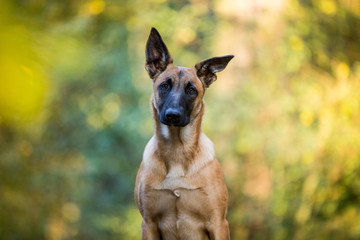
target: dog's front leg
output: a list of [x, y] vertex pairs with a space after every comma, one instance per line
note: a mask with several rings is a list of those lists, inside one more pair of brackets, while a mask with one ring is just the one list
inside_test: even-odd
[[159, 240], [161, 239], [159, 231], [156, 223], [150, 220], [145, 220], [145, 218], [142, 222], [142, 230], [141, 239], [144, 240]]
[[211, 240], [230, 240], [230, 236], [228, 223], [226, 219], [221, 219], [223, 220], [219, 220], [213, 223], [208, 227], [208, 231], [210, 235]]

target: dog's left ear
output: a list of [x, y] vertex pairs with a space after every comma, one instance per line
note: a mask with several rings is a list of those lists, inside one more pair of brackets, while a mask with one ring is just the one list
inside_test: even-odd
[[229, 62], [234, 56], [235, 55], [228, 55], [220, 57], [215, 57], [204, 60], [196, 64], [195, 67], [197, 74], [198, 78], [203, 82], [206, 88], [208, 88], [212, 82], [213, 83], [217, 78], [217, 77], [215, 73], [224, 70]]
[[151, 79], [153, 79], [159, 74], [166, 70], [168, 64], [173, 63], [173, 60], [169, 52], [158, 31], [154, 28], [152, 28], [146, 45], [146, 62], [145, 67]]

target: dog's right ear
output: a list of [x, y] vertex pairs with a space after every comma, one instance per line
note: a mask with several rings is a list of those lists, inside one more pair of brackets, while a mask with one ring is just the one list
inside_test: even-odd
[[173, 62], [173, 60], [169, 52], [158, 31], [154, 28], [152, 28], [146, 45], [146, 62], [145, 67], [151, 79], [153, 79], [167, 68], [167, 65]]

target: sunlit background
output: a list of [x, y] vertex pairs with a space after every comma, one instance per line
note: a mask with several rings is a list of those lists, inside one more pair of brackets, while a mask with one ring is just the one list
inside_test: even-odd
[[149, 105], [152, 84], [144, 69], [144, 48], [151, 27], [156, 27], [162, 35], [175, 60], [175, 64], [189, 67], [208, 57], [232, 54], [236, 56], [206, 93], [207, 110], [202, 129], [213, 141], [225, 174], [230, 196], [228, 216], [232, 239], [306, 240], [311, 239], [360, 239], [360, 2], [356, 0], [167, 0], [15, 0], [3, 0], [0, 9], [0, 239], [45, 239], [49, 240], [72, 239], [139, 239], [141, 218], [133, 199], [134, 182], [144, 147], [154, 130]]

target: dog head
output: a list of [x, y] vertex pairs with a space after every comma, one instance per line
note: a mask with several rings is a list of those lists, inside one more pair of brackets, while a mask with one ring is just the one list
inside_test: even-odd
[[145, 67], [150, 77], [153, 81], [154, 95], [153, 104], [157, 112], [157, 116], [161, 123], [171, 126], [184, 127], [194, 118], [199, 114], [201, 107], [205, 89], [209, 87], [217, 78], [215, 73], [224, 70], [228, 63], [234, 56], [230, 55], [219, 57], [210, 58], [197, 63], [193, 68], [178, 67], [173, 65], [173, 60], [166, 46], [157, 30], [152, 27], [146, 46], [146, 62]]

